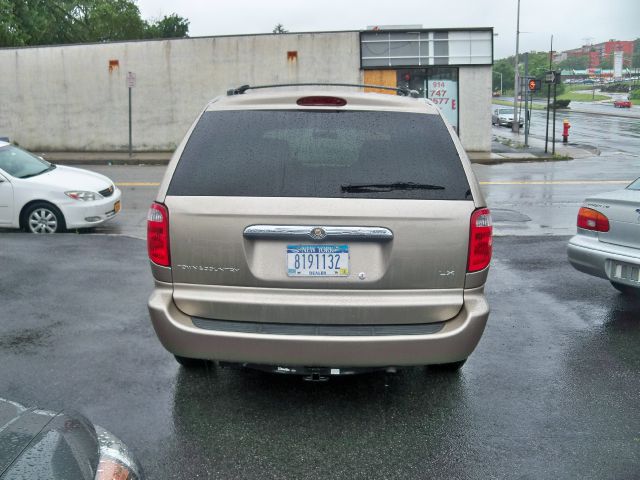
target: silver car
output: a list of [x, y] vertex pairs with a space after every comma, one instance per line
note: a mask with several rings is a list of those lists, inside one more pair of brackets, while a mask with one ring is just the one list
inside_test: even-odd
[[609, 280], [613, 287], [626, 294], [635, 295], [640, 294], [640, 179], [637, 179], [624, 189], [594, 196], [586, 199], [578, 215], [578, 232], [570, 241], [568, 247], [568, 257], [571, 264], [579, 271]]
[[[494, 110], [492, 114], [492, 124], [494, 125], [512, 127], [514, 119], [513, 108], [499, 108]], [[522, 127], [523, 126], [523, 122], [522, 118], [519, 118], [519, 126]]]
[[453, 129], [433, 104], [414, 97], [342, 90], [300, 90], [275, 87], [265, 94], [243, 87], [208, 103], [174, 154], [148, 217], [148, 247], [155, 288], [149, 302], [150, 317], [160, 341], [184, 366], [199, 365], [198, 359], [244, 364], [283, 373], [334, 375], [352, 373], [361, 369], [436, 364], [457, 370], [473, 351], [484, 330], [489, 311], [484, 292], [492, 246], [492, 220], [467, 157]]

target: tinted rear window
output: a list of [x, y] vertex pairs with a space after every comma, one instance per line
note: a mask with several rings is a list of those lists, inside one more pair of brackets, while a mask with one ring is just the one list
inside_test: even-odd
[[[178, 163], [168, 190], [168, 195], [191, 196], [331, 197], [464, 200], [470, 198], [469, 186], [458, 153], [442, 119], [436, 115], [370, 111], [278, 111], [239, 111], [205, 112], [195, 128]], [[439, 188], [426, 190], [413, 188], [386, 191], [374, 190], [345, 191], [345, 186], [409, 182], [432, 185]]]

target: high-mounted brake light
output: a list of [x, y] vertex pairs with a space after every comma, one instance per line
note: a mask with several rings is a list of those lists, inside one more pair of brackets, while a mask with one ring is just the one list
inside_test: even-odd
[[336, 107], [343, 106], [347, 104], [346, 100], [342, 98], [330, 96], [308, 96], [299, 98], [296, 103], [300, 106], [327, 106]]
[[581, 207], [578, 214], [577, 223], [578, 228], [601, 232], [608, 232], [610, 228], [608, 218], [598, 211], [585, 207]]
[[170, 260], [169, 237], [169, 226], [168, 211], [166, 207], [162, 204], [154, 202], [149, 209], [147, 220], [147, 237], [148, 255], [150, 260], [157, 265], [169, 267], [171, 264]]
[[476, 272], [485, 268], [489, 265], [492, 254], [492, 220], [489, 208], [482, 208], [474, 211], [471, 216], [468, 261], [467, 272]]

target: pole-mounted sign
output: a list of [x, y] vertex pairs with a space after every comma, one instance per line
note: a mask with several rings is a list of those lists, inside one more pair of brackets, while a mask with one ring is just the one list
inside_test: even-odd
[[556, 85], [561, 83], [561, 72], [557, 71], [547, 71], [545, 77], [545, 83], [550, 84], [556, 84]]
[[132, 90], [136, 84], [136, 74], [128, 70], [126, 79], [127, 83], [129, 104], [128, 103], [129, 111], [128, 109], [129, 129], [129, 143], [128, 150], [130, 159], [132, 155]]
[[133, 72], [129, 72], [131, 71], [127, 72], [127, 84], [128, 88], [132, 88], [136, 86], [136, 74]]

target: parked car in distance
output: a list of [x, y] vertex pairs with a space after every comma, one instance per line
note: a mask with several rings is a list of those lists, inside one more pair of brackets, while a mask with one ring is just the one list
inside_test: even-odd
[[57, 480], [142, 480], [144, 475], [136, 459], [126, 446], [111, 433], [99, 426], [93, 424], [83, 415], [73, 412], [57, 412], [25, 407], [17, 403], [0, 398], [0, 479], [5, 480], [40, 479]]
[[636, 295], [640, 294], [640, 179], [638, 179], [624, 189], [589, 197], [584, 203], [578, 214], [577, 233], [568, 243], [568, 257], [572, 266], [582, 272], [609, 280], [613, 287], [626, 294]]
[[630, 100], [617, 100], [615, 101], [614, 102], [614, 107], [617, 108], [631, 108], [632, 104]]
[[[494, 110], [492, 114], [492, 124], [500, 126], [512, 127], [514, 119], [513, 108], [499, 108]], [[521, 129], [523, 126], [523, 122], [522, 118], [519, 118], [519, 125]]]
[[483, 292], [492, 250], [491, 216], [465, 152], [456, 134], [433, 103], [414, 97], [342, 90], [274, 88], [262, 93], [242, 87], [208, 104], [173, 156], [148, 217], [148, 250], [155, 287], [148, 304], [151, 320], [161, 342], [184, 367], [202, 365], [201, 359], [235, 363], [280, 372], [318, 376], [354, 373], [363, 369], [435, 364], [456, 371], [472, 353], [482, 334], [490, 311]]
[[33, 233], [55, 233], [70, 229], [90, 228], [101, 224], [117, 215], [121, 208], [121, 192], [110, 179], [100, 174], [77, 168], [52, 164], [37, 156], [6, 142], [0, 142], [0, 228], [20, 228]]

